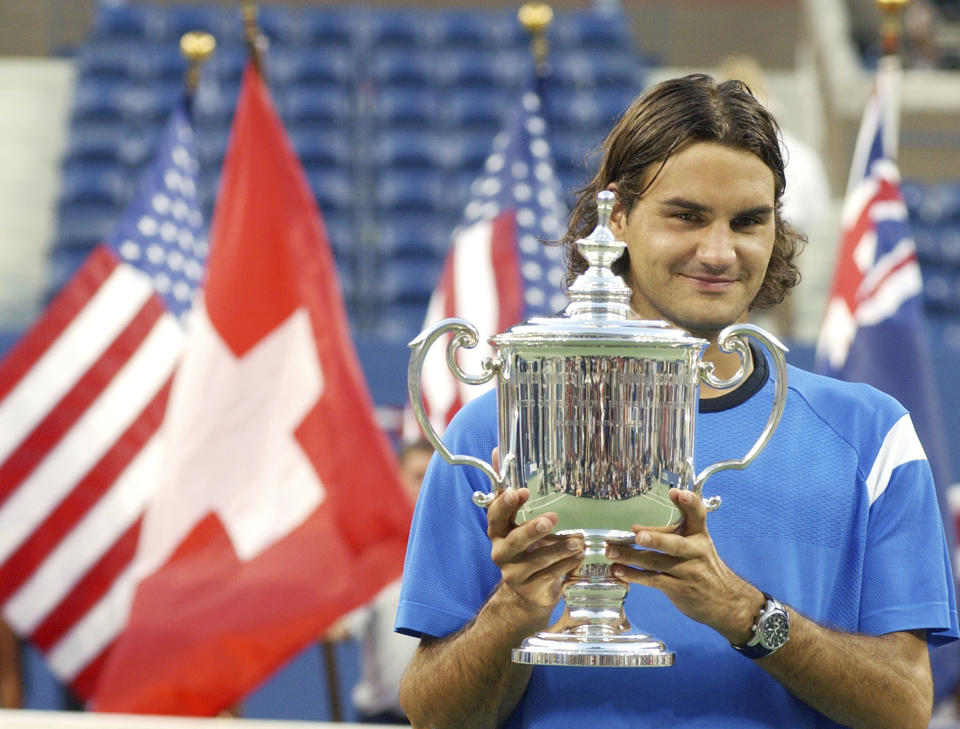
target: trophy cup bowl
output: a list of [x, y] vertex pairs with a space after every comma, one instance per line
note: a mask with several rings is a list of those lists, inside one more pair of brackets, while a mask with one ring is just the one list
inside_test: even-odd
[[[581, 535], [585, 545], [584, 563], [564, 580], [564, 613], [556, 624], [525, 639], [512, 653], [514, 662], [541, 665], [613, 666], [669, 666], [675, 656], [658, 638], [632, 630], [623, 608], [628, 586], [614, 577], [604, 551], [608, 543], [634, 545], [632, 526], [663, 527], [678, 524], [681, 515], [668, 496], [670, 488], [688, 489], [701, 497], [705, 479], [723, 469], [744, 469], [765, 446], [777, 426], [785, 404], [787, 379], [783, 345], [756, 325], [736, 324], [724, 329], [717, 341], [721, 349], [740, 354], [741, 366], [730, 379], [720, 379], [701, 357], [708, 342], [664, 322], [634, 319], [629, 306], [630, 289], [610, 268], [626, 247], [608, 229], [614, 194], [604, 191], [598, 194], [598, 226], [577, 244], [590, 266], [570, 287], [571, 303], [560, 316], [531, 319], [489, 339], [495, 355], [483, 362], [481, 375], [469, 375], [458, 366], [456, 350], [474, 347], [480, 339], [477, 330], [463, 319], [448, 319], [435, 324], [413, 340], [407, 384], [415, 417], [440, 455], [451, 464], [477, 466], [491, 479], [492, 491], [474, 493], [473, 502], [484, 508], [506, 488], [528, 488], [531, 495], [515, 516], [518, 525], [551, 511], [558, 515], [555, 536]], [[700, 381], [720, 390], [733, 387], [745, 380], [749, 358], [748, 336], [768, 349], [777, 372], [773, 406], [762, 433], [744, 457], [712, 464], [697, 474], [694, 469], [694, 432]], [[499, 470], [480, 458], [450, 453], [425, 415], [421, 389], [421, 370], [427, 353], [439, 338], [446, 338], [447, 367], [459, 380], [476, 386], [496, 379], [498, 411]], [[720, 506], [719, 496], [703, 499], [709, 511]]]

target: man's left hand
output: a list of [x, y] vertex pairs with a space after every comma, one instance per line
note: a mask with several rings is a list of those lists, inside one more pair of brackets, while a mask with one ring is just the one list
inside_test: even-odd
[[664, 593], [679, 610], [692, 619], [712, 627], [732, 643], [742, 646], [752, 637], [752, 626], [764, 603], [762, 593], [731, 570], [718, 555], [706, 525], [707, 512], [702, 498], [689, 490], [671, 489], [669, 495], [684, 517], [678, 527], [633, 527], [639, 549], [608, 545], [607, 556], [615, 563], [614, 576], [627, 582], [653, 587]]

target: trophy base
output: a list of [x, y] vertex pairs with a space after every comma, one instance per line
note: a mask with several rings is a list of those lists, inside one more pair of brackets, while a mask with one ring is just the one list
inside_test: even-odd
[[664, 643], [648, 635], [636, 634], [596, 635], [584, 635], [561, 633], [540, 632], [524, 640], [520, 647], [512, 650], [512, 659], [515, 663], [531, 665], [609, 667], [665, 667], [674, 665], [675, 654], [667, 649]]

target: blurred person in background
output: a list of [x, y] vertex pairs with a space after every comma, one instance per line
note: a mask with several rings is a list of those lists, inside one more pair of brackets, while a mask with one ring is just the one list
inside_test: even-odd
[[0, 620], [0, 704], [3, 708], [12, 709], [22, 708], [23, 698], [23, 678], [22, 659], [19, 639], [13, 631], [5, 621]]
[[[399, 703], [399, 685], [404, 672], [417, 647], [418, 641], [414, 638], [394, 632], [394, 623], [400, 596], [401, 582], [399, 578], [386, 587], [368, 604], [352, 612], [332, 627], [325, 636], [329, 640], [358, 639], [361, 645], [361, 678], [353, 688], [351, 696], [360, 723], [389, 724], [410, 724]], [[401, 476], [405, 492], [411, 503], [415, 504], [425, 474], [433, 452], [433, 446], [426, 440], [417, 440], [402, 446], [398, 456]]]

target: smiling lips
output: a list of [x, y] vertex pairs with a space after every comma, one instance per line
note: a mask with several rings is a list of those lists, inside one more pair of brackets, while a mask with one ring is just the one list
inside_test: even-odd
[[723, 291], [738, 280], [735, 278], [718, 276], [706, 274], [682, 273], [681, 276], [689, 281], [701, 290], [710, 291]]

